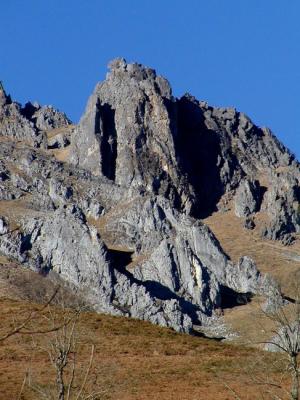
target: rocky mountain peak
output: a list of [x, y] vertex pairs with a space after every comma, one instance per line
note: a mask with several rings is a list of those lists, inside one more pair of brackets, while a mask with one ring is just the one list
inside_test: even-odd
[[178, 99], [173, 97], [170, 84], [152, 69], [136, 63], [128, 63], [123, 59], [115, 59], [109, 65], [110, 71], [104, 81], [97, 84], [78, 126], [73, 126], [65, 114], [50, 106], [28, 103], [23, 107], [15, 102], [9, 102], [3, 89], [0, 126], [1, 145], [0, 150], [0, 226], [0, 252], [26, 266], [47, 276], [54, 272], [75, 289], [83, 292], [85, 298], [98, 311], [144, 319], [188, 333], [196, 325], [205, 325], [215, 317], [216, 311], [233, 304], [239, 295], [261, 294], [267, 297], [280, 294], [272, 280], [261, 274], [252, 260], [244, 254], [234, 261], [224, 252], [218, 239], [205, 223], [208, 216], [225, 214], [237, 219], [241, 229], [251, 230], [260, 237], [292, 244], [300, 230], [300, 166], [291, 154], [268, 129], [258, 127], [244, 114], [232, 108], [216, 108], [187, 94]]
[[151, 88], [153, 91], [157, 91], [162, 97], [171, 98], [172, 94], [171, 87], [169, 83], [166, 79], [162, 77], [157, 75], [155, 70], [138, 63], [127, 63], [124, 58], [117, 58], [113, 60], [107, 65], [111, 72], [107, 76], [107, 80], [111, 80], [111, 84], [114, 85], [121, 82], [127, 85], [133, 85], [137, 84], [146, 91]]
[[138, 188], [159, 194], [167, 195], [176, 203], [180, 204], [188, 201], [189, 194], [182, 174], [178, 173], [180, 168], [177, 160], [175, 139], [176, 135], [176, 104], [171, 95], [171, 89], [169, 83], [162, 77], [156, 75], [155, 71], [139, 64], [128, 64], [122, 59], [116, 59], [110, 65], [111, 71], [104, 82], [97, 84], [96, 88], [88, 103], [86, 110], [75, 133], [70, 159], [73, 164], [87, 169], [96, 175], [103, 176], [120, 185], [125, 185], [129, 187]]
[[[246, 115], [232, 108], [221, 108], [211, 107], [205, 102], [199, 101], [188, 93], [179, 99], [173, 98], [170, 86], [167, 80], [157, 75], [154, 70], [135, 63], [129, 64], [123, 59], [115, 59], [110, 64], [110, 71], [105, 81], [97, 84], [74, 136], [73, 146], [70, 155], [70, 162], [87, 169], [96, 175], [105, 177], [118, 184], [140, 189], [167, 197], [177, 209], [185, 211], [196, 217], [205, 217], [218, 208], [218, 203], [226, 193], [235, 193], [243, 179], [251, 181], [257, 180], [255, 198], [259, 198], [264, 184], [259, 182], [266, 173], [272, 186], [274, 182], [273, 170], [280, 168], [287, 168], [297, 175], [299, 168], [289, 151], [279, 142], [269, 129], [256, 126]], [[291, 227], [291, 231], [295, 231], [299, 228]]]

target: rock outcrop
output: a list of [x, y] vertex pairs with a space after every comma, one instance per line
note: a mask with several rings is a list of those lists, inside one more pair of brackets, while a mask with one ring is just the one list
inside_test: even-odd
[[14, 102], [0, 87], [0, 252], [5, 255], [44, 275], [52, 271], [83, 293], [87, 301], [98, 311], [144, 319], [185, 332], [191, 332], [193, 327], [206, 324], [209, 318], [215, 318], [216, 311], [237, 304], [242, 293], [246, 300], [256, 293], [267, 296], [277, 290], [272, 280], [259, 273], [255, 264], [246, 254], [235, 265], [224, 252], [218, 240], [201, 219], [213, 212], [231, 207], [247, 229], [257, 229], [256, 216], [263, 213], [266, 221], [261, 235], [290, 244], [293, 234], [300, 231], [299, 208], [299, 164], [268, 129], [256, 127], [245, 115], [233, 109], [213, 108], [187, 94], [179, 99], [173, 97], [169, 83], [153, 70], [138, 64], [128, 64], [121, 58], [110, 63], [110, 72], [104, 82], [97, 84], [79, 124], [74, 127], [66, 116], [53, 108], [27, 103], [24, 107]]
[[176, 129], [176, 105], [172, 96], [169, 83], [163, 78], [156, 75], [155, 71], [137, 64], [128, 64], [122, 59], [117, 59], [110, 64], [111, 71], [106, 81], [97, 85], [93, 94], [89, 100], [86, 110], [74, 135], [73, 148], [70, 159], [75, 165], [88, 169], [95, 175], [104, 176], [119, 185], [137, 188], [143, 188], [152, 193], [162, 195], [171, 200], [174, 205], [189, 207], [190, 201], [190, 194], [183, 175], [179, 167], [175, 144], [177, 134]]
[[[88, 103], [86, 111], [75, 132], [69, 159], [74, 164], [89, 170], [95, 175], [104, 176], [117, 184], [142, 189], [169, 199], [174, 207], [199, 219], [218, 209], [218, 203], [224, 195], [228, 194], [232, 197], [235, 190], [236, 215], [243, 218], [259, 211], [263, 197], [267, 189], [280, 191], [281, 182], [288, 175], [294, 179], [293, 187], [299, 187], [299, 165], [292, 155], [276, 138], [269, 129], [256, 127], [247, 116], [232, 109], [213, 108], [189, 95], [176, 100], [172, 95], [169, 83], [163, 78], [156, 75], [155, 71], [137, 64], [128, 64], [122, 59], [117, 59], [110, 64], [111, 71], [104, 82], [97, 85]], [[276, 208], [276, 196], [269, 195], [265, 209], [272, 224], [263, 233], [266, 237], [280, 239], [298, 231], [300, 226], [296, 214], [291, 218], [284, 217], [278, 212], [274, 219], [272, 214]], [[295, 189], [292, 202], [294, 209], [300, 200], [299, 193]]]
[[291, 243], [292, 238], [291, 234], [295, 232], [299, 233], [300, 221], [300, 198], [299, 175], [299, 170], [294, 171], [285, 171], [287, 172], [275, 173], [272, 177], [275, 184], [266, 192], [265, 208], [270, 218], [270, 222], [266, 226], [263, 232], [264, 236], [272, 240], [281, 240], [287, 244]]
[[235, 199], [235, 214], [240, 218], [244, 217], [248, 217], [252, 214], [259, 210], [261, 197], [260, 193], [260, 189], [259, 185], [257, 181], [252, 182], [247, 180], [243, 180], [236, 191]]
[[46, 132], [50, 129], [65, 127], [71, 123], [64, 113], [59, 112], [50, 106], [41, 107], [38, 103], [33, 104], [29, 102], [23, 107], [18, 103], [12, 101], [10, 96], [7, 95], [1, 83], [0, 88], [0, 129], [1, 135], [25, 142], [34, 147], [38, 147], [47, 148], [47, 137]]

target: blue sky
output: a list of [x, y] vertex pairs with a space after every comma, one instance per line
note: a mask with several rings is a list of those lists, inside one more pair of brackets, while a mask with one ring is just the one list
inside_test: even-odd
[[0, 78], [13, 98], [23, 103], [30, 100], [53, 105], [64, 111], [76, 122], [82, 113], [89, 95], [97, 82], [105, 78], [107, 61], [119, 56], [151, 66], [160, 74], [168, 78], [173, 88], [174, 95], [179, 96], [187, 92], [216, 106], [233, 106], [249, 115], [258, 125], [267, 126], [300, 158], [300, 130], [298, 121], [300, 113], [300, 0], [294, 0], [70, 0], [1, 0], [0, 15], [0, 42], [1, 46], [0, 65]]

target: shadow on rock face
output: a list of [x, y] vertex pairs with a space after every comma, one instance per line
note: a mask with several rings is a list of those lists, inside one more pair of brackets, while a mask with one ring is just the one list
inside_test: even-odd
[[102, 155], [101, 169], [104, 176], [111, 180], [115, 181], [116, 170], [117, 148], [117, 134], [115, 124], [115, 110], [108, 104], [103, 104], [97, 103], [98, 111], [96, 115], [95, 125], [95, 131], [101, 131], [101, 141], [98, 133], [96, 136], [100, 143], [100, 151]]
[[177, 153], [179, 157], [183, 171], [188, 177], [189, 183], [193, 186], [197, 199], [192, 210], [192, 214], [196, 217], [200, 218], [204, 218], [211, 214], [216, 208], [216, 204], [224, 193], [225, 189], [220, 177], [220, 170], [222, 166], [219, 161], [221, 152], [219, 135], [214, 131], [209, 129], [205, 126], [203, 113], [198, 103], [187, 97], [183, 97], [178, 102], [178, 122], [179, 132], [177, 140]]
[[199, 307], [192, 303], [177, 295], [173, 292], [167, 287], [156, 281], [144, 281], [143, 284], [152, 295], [161, 300], [165, 300], [176, 299], [179, 303], [183, 312], [189, 315], [193, 323], [199, 323], [199, 318], [196, 311], [200, 311]]
[[244, 305], [250, 302], [253, 296], [251, 293], [239, 293], [230, 288], [221, 285], [220, 290], [220, 297], [221, 295], [220, 308], [222, 309], [235, 308], [233, 307]]
[[126, 266], [132, 262], [132, 258], [133, 252], [129, 251], [124, 251], [113, 249], [108, 249], [108, 254], [111, 261], [115, 269], [123, 273], [126, 272]]

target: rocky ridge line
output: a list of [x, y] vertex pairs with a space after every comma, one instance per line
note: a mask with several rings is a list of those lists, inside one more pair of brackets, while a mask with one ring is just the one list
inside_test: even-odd
[[[98, 84], [78, 125], [74, 127], [64, 114], [52, 108], [29, 103], [24, 107], [14, 102], [0, 87], [0, 125], [1, 153], [0, 212], [1, 216], [0, 252], [45, 275], [54, 271], [76, 288], [80, 288], [96, 310], [143, 319], [189, 333], [195, 325], [209, 324], [216, 312], [241, 294], [263, 294], [267, 297], [279, 294], [271, 279], [260, 274], [252, 260], [244, 256], [235, 266], [223, 250], [213, 234], [200, 220], [215, 210], [226, 212], [226, 204], [234, 201], [236, 214], [247, 228], [256, 229], [255, 218], [263, 212], [268, 218], [261, 235], [290, 243], [300, 228], [299, 213], [299, 164], [268, 129], [256, 127], [245, 115], [234, 110], [213, 108], [189, 95], [177, 99], [173, 97], [169, 83], [149, 68], [117, 59], [110, 64], [111, 71], [104, 82]], [[54, 158], [66, 150], [64, 164]]]

